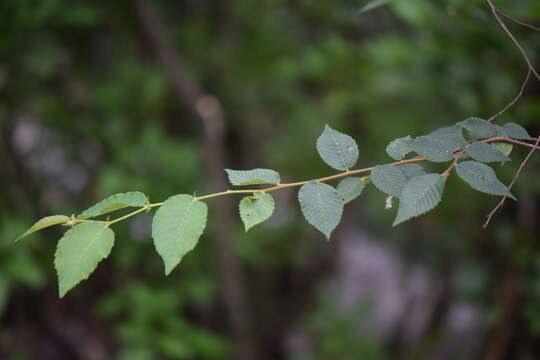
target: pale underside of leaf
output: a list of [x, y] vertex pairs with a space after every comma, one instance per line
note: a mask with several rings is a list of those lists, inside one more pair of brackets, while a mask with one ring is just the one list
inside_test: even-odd
[[371, 179], [373, 183], [378, 189], [387, 194], [392, 196], [399, 197], [401, 194], [403, 187], [407, 181], [407, 179], [404, 173], [398, 167], [387, 164], [385, 165], [381, 165], [375, 166], [371, 173]]
[[515, 200], [514, 196], [503, 183], [498, 180], [494, 171], [491, 167], [476, 161], [464, 161], [457, 164], [456, 169], [458, 175], [462, 179], [474, 189], [478, 191], [493, 195], [507, 196]]
[[404, 187], [401, 196], [397, 215], [393, 225], [393, 227], [413, 217], [421, 215], [431, 210], [438, 205], [441, 200], [446, 181], [446, 177], [439, 174], [426, 174], [412, 178]]
[[404, 164], [396, 167], [404, 174], [407, 179], [407, 181], [414, 177], [426, 174], [425, 170], [424, 169], [421, 165], [417, 164]]
[[58, 243], [55, 255], [55, 266], [59, 280], [59, 294], [61, 298], [72, 288], [82, 281], [88, 278], [100, 262], [108, 256], [114, 244], [114, 235], [113, 231], [102, 223], [96, 222], [87, 222], [76, 225], [65, 233]]
[[25, 232], [14, 241], [16, 242], [25, 237], [33, 233], [48, 227], [56, 225], [63, 224], [71, 220], [69, 217], [64, 215], [54, 215], [52, 216], [48, 216], [41, 219], [34, 224]]
[[367, 183], [366, 181], [360, 178], [356, 177], [347, 177], [340, 181], [337, 186], [337, 191], [343, 201], [344, 204], [346, 204], [357, 198], [357, 197], [361, 195]]
[[180, 262], [185, 254], [192, 250], [196, 245], [206, 226], [207, 212], [207, 206], [203, 201], [194, 200], [193, 196], [180, 194], [171, 197], [165, 201], [155, 214], [152, 225], [152, 235], [157, 252], [162, 257], [165, 267], [165, 274], [168, 275]]
[[354, 166], [358, 158], [359, 153], [357, 144], [350, 136], [337, 131], [326, 125], [325, 126], [324, 130], [317, 140], [316, 147], [319, 154], [326, 164], [338, 170], [347, 170]]
[[298, 197], [302, 212], [307, 221], [325, 235], [329, 239], [331, 233], [339, 223], [341, 219], [343, 208], [343, 202], [336, 189], [327, 184], [318, 182], [309, 182], [301, 187], [298, 194]]
[[254, 226], [268, 219], [272, 214], [275, 208], [275, 203], [273, 197], [267, 193], [255, 193], [254, 195], [245, 197], [240, 201], [239, 208], [240, 216], [245, 228], [246, 232]]
[[86, 219], [106, 214], [118, 210], [130, 207], [141, 207], [145, 206], [147, 199], [146, 195], [141, 192], [136, 191], [132, 192], [129, 192], [112, 195], [99, 202], [82, 212], [77, 218], [82, 219]]
[[466, 148], [465, 151], [469, 156], [475, 160], [483, 162], [501, 162], [510, 161], [511, 159], [502, 152], [496, 148], [484, 142], [475, 142]]
[[245, 170], [239, 170], [225, 169], [229, 179], [230, 183], [235, 186], [255, 185], [260, 184], [271, 184], [276, 185], [280, 183], [280, 175], [276, 171], [269, 169], [265, 169], [257, 168], [259, 169]]

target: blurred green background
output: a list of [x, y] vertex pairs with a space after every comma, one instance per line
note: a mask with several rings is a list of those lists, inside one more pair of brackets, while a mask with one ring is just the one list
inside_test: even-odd
[[[451, 176], [441, 205], [432, 213], [395, 228], [391, 226], [396, 209], [384, 210], [385, 195], [370, 186], [361, 197], [346, 207], [344, 218], [329, 243], [302, 219], [294, 190], [276, 193], [277, 210], [270, 220], [245, 234], [235, 209], [240, 198], [209, 200], [209, 227], [197, 247], [168, 278], [150, 240], [151, 215], [142, 215], [115, 226], [116, 247], [94, 274], [63, 299], [58, 299], [52, 255], [63, 228], [48, 229], [14, 246], [13, 240], [38, 218], [48, 214], [75, 214], [111, 193], [140, 190], [156, 202], [178, 193], [205, 194], [224, 186], [221, 169], [275, 168], [285, 181], [305, 180], [334, 173], [319, 158], [314, 144], [325, 123], [356, 138], [360, 147], [360, 167], [391, 161], [383, 149], [394, 137], [420, 135], [471, 116], [489, 117], [507, 104], [516, 94], [527, 70], [521, 57], [497, 25], [483, 0], [397, 0], [372, 12], [357, 14], [365, 2], [358, 0], [158, 1], [0, 0], [0, 359], [288, 359], [292, 360], [405, 359], [540, 359], [540, 250], [538, 244], [539, 162], [533, 157], [513, 191], [521, 201], [509, 201], [486, 231], [480, 227], [498, 198], [475, 192]], [[532, 80], [522, 100], [499, 120], [521, 123], [534, 135], [540, 134], [540, 85]], [[540, 2], [533, 0], [498, 3], [503, 11], [536, 25], [540, 24]], [[537, 65], [540, 52], [540, 33], [509, 24]], [[526, 150], [514, 149], [512, 163], [495, 167], [500, 179], [508, 184]], [[197, 113], [209, 109], [222, 109], [223, 123], [204, 123]], [[206, 106], [194, 102], [200, 94], [213, 94]]]

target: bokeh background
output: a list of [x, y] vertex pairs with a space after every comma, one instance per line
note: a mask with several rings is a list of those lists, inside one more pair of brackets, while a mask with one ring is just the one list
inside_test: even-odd
[[[278, 208], [270, 220], [245, 233], [237, 214], [238, 197], [209, 200], [209, 225], [198, 246], [168, 278], [150, 238], [151, 215], [142, 215], [115, 226], [116, 247], [93, 275], [60, 301], [52, 257], [63, 228], [48, 229], [14, 246], [13, 240], [37, 219], [48, 214], [74, 214], [112, 193], [139, 190], [157, 202], [177, 193], [200, 194], [228, 188], [222, 169], [273, 168], [288, 182], [333, 174], [315, 151], [315, 141], [325, 123], [356, 138], [360, 148], [359, 167], [391, 161], [383, 149], [394, 137], [421, 135], [472, 116], [488, 117], [503, 108], [516, 94], [527, 71], [523, 61], [481, 0], [397, 0], [372, 12], [357, 14], [364, 1], [260, 0], [254, 1], [168, 0], [0, 0], [0, 359], [233, 359], [346, 360], [419, 359], [540, 359], [540, 254], [538, 228], [540, 162], [533, 157], [513, 191], [521, 201], [507, 203], [487, 230], [481, 230], [482, 221], [499, 199], [472, 191], [461, 181], [451, 176], [441, 205], [430, 214], [393, 228], [395, 209], [385, 210], [385, 195], [372, 187], [346, 208], [344, 219], [329, 242], [302, 219], [294, 189], [275, 193]], [[533, 134], [540, 134], [540, 85], [531, 81], [522, 100], [499, 120], [519, 122]], [[540, 24], [540, 2], [533, 0], [498, 3], [503, 11], [531, 23]], [[509, 24], [538, 66], [540, 33]], [[495, 167], [500, 178], [508, 184], [526, 150], [514, 149], [512, 163]]]

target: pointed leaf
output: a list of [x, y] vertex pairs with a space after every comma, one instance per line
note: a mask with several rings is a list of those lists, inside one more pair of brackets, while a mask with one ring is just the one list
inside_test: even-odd
[[63, 224], [71, 220], [69, 217], [64, 215], [54, 215], [52, 216], [48, 216], [39, 220], [30, 228], [24, 233], [15, 240], [16, 242], [25, 237], [33, 233], [48, 227], [60, 224]]
[[387, 164], [385, 165], [379, 165], [374, 167], [371, 173], [371, 179], [374, 185], [380, 190], [389, 195], [392, 195], [398, 198], [401, 194], [403, 187], [407, 181], [407, 179], [405, 175], [398, 167]]
[[267, 193], [258, 192], [251, 196], [244, 197], [240, 202], [239, 207], [240, 216], [244, 224], [246, 232], [252, 227], [268, 219], [272, 214], [275, 208], [275, 205], [273, 197]]
[[436, 138], [447, 146], [455, 150], [461, 148], [467, 144], [467, 140], [463, 136], [463, 128], [457, 125], [451, 125], [453, 126], [448, 126], [440, 128], [427, 135], [433, 138]]
[[475, 142], [466, 148], [465, 151], [469, 156], [475, 160], [483, 162], [500, 162], [511, 161], [511, 159], [496, 148], [486, 143], [482, 142]]
[[168, 198], [157, 211], [153, 219], [152, 228], [152, 235], [157, 252], [162, 257], [165, 267], [165, 274], [168, 275], [180, 262], [185, 254], [192, 250], [197, 244], [199, 238], [202, 234], [206, 225], [207, 213], [207, 207], [205, 203], [201, 201], [195, 200], [192, 196], [180, 194]]
[[471, 117], [457, 124], [469, 131], [469, 135], [472, 139], [476, 139], [492, 137], [497, 135], [497, 129], [495, 125], [488, 121], [480, 118], [475, 117]]
[[59, 280], [59, 294], [61, 298], [71, 289], [83, 280], [87, 279], [97, 266], [97, 264], [108, 256], [114, 244], [114, 235], [113, 231], [102, 223], [96, 222], [85, 222], [76, 225], [65, 233], [58, 243], [55, 255], [55, 266]]
[[355, 199], [362, 193], [364, 189], [367, 184], [367, 182], [361, 178], [355, 177], [347, 177], [340, 181], [337, 186], [337, 191], [342, 200], [344, 204], [346, 204]]
[[280, 183], [280, 178], [279, 173], [273, 170], [269, 169], [259, 169], [247, 170], [237, 170], [225, 169], [225, 170], [232, 185], [237, 186], [251, 185], [264, 184], [272, 184], [276, 185]]
[[414, 177], [426, 174], [426, 173], [424, 169], [421, 165], [415, 164], [404, 164], [396, 167], [404, 174], [407, 179], [407, 181]]
[[409, 136], [398, 138], [387, 144], [386, 151], [390, 157], [391, 157], [395, 160], [400, 160], [404, 158], [407, 154], [413, 151], [412, 147], [411, 147], [413, 139]]
[[416, 153], [430, 161], [435, 162], [445, 162], [451, 160], [453, 157], [453, 147], [449, 146], [438, 137], [434, 137], [430, 135], [425, 135], [427, 136], [422, 136], [415, 139], [412, 144], [412, 148]]
[[475, 190], [489, 194], [494, 195], [506, 196], [516, 200], [516, 199], [504, 184], [498, 180], [494, 171], [491, 167], [476, 161], [464, 161], [457, 164], [456, 169], [459, 176]]
[[318, 182], [309, 182], [301, 187], [298, 194], [298, 197], [302, 212], [307, 221], [325, 235], [328, 239], [332, 231], [339, 223], [341, 219], [343, 208], [343, 202], [336, 189], [327, 184]]
[[118, 210], [130, 207], [141, 207], [146, 204], [147, 198], [142, 192], [135, 191], [133, 192], [119, 193], [108, 197], [82, 212], [77, 218], [82, 219], [86, 219], [106, 214]]
[[503, 126], [502, 130], [507, 136], [511, 138], [525, 140], [529, 140], [533, 139], [528, 133], [521, 125], [513, 123], [507, 123]]
[[393, 225], [393, 227], [413, 217], [423, 214], [437, 206], [441, 200], [446, 180], [446, 177], [439, 174], [426, 174], [412, 178], [404, 187], [401, 196], [397, 215]]
[[324, 130], [317, 140], [316, 145], [319, 154], [324, 161], [330, 166], [338, 170], [347, 170], [352, 167], [356, 163], [359, 154], [356, 142], [350, 136], [337, 131], [326, 125], [325, 126]]

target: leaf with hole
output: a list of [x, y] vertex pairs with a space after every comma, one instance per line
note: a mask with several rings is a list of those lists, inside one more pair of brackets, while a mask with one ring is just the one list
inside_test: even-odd
[[388, 144], [386, 148], [386, 151], [389, 156], [395, 160], [401, 160], [409, 153], [413, 151], [411, 146], [413, 139], [409, 136], [405, 136], [407, 137], [403, 137], [395, 139]]
[[306, 220], [325, 235], [328, 240], [331, 233], [339, 223], [341, 219], [343, 208], [343, 201], [336, 189], [329, 185], [324, 183], [312, 181], [302, 186], [299, 191], [298, 196], [299, 202], [301, 206], [301, 210]]
[[446, 182], [446, 177], [439, 174], [425, 174], [413, 178], [406, 183], [401, 194], [397, 216], [393, 224], [395, 226], [411, 218], [425, 213], [431, 210], [440, 203]]
[[130, 207], [141, 207], [145, 206], [147, 199], [146, 195], [141, 192], [135, 191], [133, 192], [129, 192], [112, 195], [99, 202], [87, 209], [77, 216], [78, 219], [86, 219], [95, 217], [109, 213], [118, 210]]
[[472, 159], [483, 162], [500, 162], [511, 161], [511, 159], [495, 147], [483, 142], [475, 142], [469, 146], [465, 149], [465, 153], [469, 155]]
[[204, 202], [196, 200], [190, 195], [179, 194], [168, 198], [157, 211], [153, 219], [152, 228], [152, 235], [157, 252], [162, 257], [165, 267], [165, 274], [168, 275], [180, 262], [185, 254], [192, 250], [196, 245], [206, 226], [207, 212], [207, 207]]
[[498, 180], [494, 171], [491, 167], [476, 161], [464, 161], [457, 164], [456, 169], [458, 175], [462, 179], [474, 189], [478, 191], [493, 195], [506, 196], [516, 200], [514, 196], [503, 183]]
[[337, 191], [342, 200], [344, 204], [348, 203], [360, 196], [364, 189], [367, 184], [367, 181], [361, 178], [357, 177], [348, 177], [343, 179], [338, 183], [337, 187]]
[[69, 217], [64, 215], [55, 215], [49, 216], [43, 218], [38, 221], [33, 225], [25, 232], [14, 241], [16, 242], [25, 237], [33, 233], [48, 227], [56, 225], [63, 224], [71, 220]]
[[271, 184], [276, 185], [280, 183], [280, 175], [276, 171], [269, 169], [259, 169], [245, 170], [239, 170], [225, 169], [229, 179], [230, 183], [235, 186], [255, 185], [260, 184]]
[[95, 269], [100, 261], [108, 257], [114, 244], [114, 233], [111, 229], [100, 222], [85, 222], [76, 225], [65, 233], [58, 243], [55, 255], [55, 266], [59, 281], [59, 294], [61, 298], [72, 288], [82, 281], [88, 278]]
[[344, 171], [354, 166], [358, 158], [359, 153], [357, 144], [350, 136], [337, 131], [326, 124], [324, 130], [317, 140], [316, 147], [319, 154], [326, 164], [335, 169]]
[[252, 227], [268, 219], [272, 214], [275, 208], [275, 203], [273, 197], [267, 193], [258, 192], [250, 196], [245, 197], [240, 201], [239, 208], [240, 217], [244, 224], [245, 230], [246, 232]]

